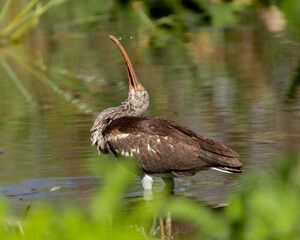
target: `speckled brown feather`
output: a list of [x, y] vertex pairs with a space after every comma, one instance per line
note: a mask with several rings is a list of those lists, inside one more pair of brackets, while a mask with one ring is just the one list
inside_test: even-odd
[[[111, 151], [117, 154], [122, 152], [128, 156], [133, 154], [137, 157], [140, 168], [149, 173], [164, 173], [182, 171], [189, 171], [205, 169], [212, 167], [224, 167], [235, 172], [241, 172], [242, 164], [238, 154], [233, 150], [220, 143], [214, 141], [208, 138], [200, 136], [184, 126], [173, 121], [163, 119], [147, 117], [123, 117], [113, 121], [104, 129], [103, 134]], [[119, 139], [118, 136], [126, 136]]]

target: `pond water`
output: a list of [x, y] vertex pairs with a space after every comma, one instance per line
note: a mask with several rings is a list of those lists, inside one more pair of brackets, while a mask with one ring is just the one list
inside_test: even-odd
[[[150, 95], [150, 106], [145, 115], [170, 119], [182, 123], [196, 132], [221, 142], [236, 150], [240, 155], [245, 166], [244, 175], [254, 171], [268, 174], [280, 153], [289, 150], [299, 150], [300, 136], [300, 114], [299, 91], [292, 91], [291, 87], [299, 77], [300, 55], [299, 49], [300, 43], [292, 33], [286, 32], [271, 33], [263, 23], [256, 19], [242, 26], [230, 29], [212, 28], [201, 28], [187, 35], [184, 41], [174, 35], [165, 46], [156, 46], [145, 44], [146, 40], [140, 33], [105, 21], [93, 31], [87, 32], [68, 30], [40, 28], [21, 45], [1, 46], [0, 85], [0, 174], [1, 194], [12, 206], [15, 211], [23, 211], [28, 202], [35, 204], [50, 203], [57, 207], [72, 204], [84, 205], [102, 185], [104, 179], [116, 163], [113, 157], [98, 155], [95, 147], [91, 145], [89, 131], [97, 114], [104, 109], [118, 104], [127, 98], [128, 90], [127, 76], [123, 58], [115, 45], [107, 38], [111, 34], [121, 39], [122, 43], [133, 63], [137, 76]], [[226, 174], [209, 170], [200, 172], [194, 176], [176, 179], [176, 195], [188, 196], [210, 205], [216, 205], [226, 202], [226, 196], [240, 187], [240, 180], [243, 175]], [[134, 201], [143, 197], [142, 185], [137, 177], [135, 182], [125, 196], [128, 201]], [[154, 191], [160, 191], [164, 185], [160, 178], [155, 178]], [[106, 169], [101, 175], [97, 169]]]

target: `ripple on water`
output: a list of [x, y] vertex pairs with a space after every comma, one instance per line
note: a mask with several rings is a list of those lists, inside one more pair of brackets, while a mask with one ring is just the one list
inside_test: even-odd
[[55, 198], [59, 196], [63, 196], [68, 199], [73, 201], [80, 198], [75, 197], [79, 194], [83, 198], [83, 195], [88, 194], [98, 189], [101, 182], [101, 178], [97, 176], [87, 176], [85, 177], [68, 177], [56, 178], [34, 179], [26, 180], [14, 185], [4, 187], [1, 192], [3, 196], [12, 200], [16, 200], [18, 201], [26, 199], [26, 202], [39, 202], [43, 198]]

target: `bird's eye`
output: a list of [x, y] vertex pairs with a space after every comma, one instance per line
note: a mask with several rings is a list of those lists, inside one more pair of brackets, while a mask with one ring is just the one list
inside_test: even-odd
[[145, 96], [146, 96], [146, 92], [143, 92], [142, 95]]

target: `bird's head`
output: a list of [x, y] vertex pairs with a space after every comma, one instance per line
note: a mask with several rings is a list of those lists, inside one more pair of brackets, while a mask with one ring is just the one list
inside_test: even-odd
[[126, 52], [123, 47], [120, 43], [114, 36], [110, 35], [110, 39], [116, 43], [116, 44], [119, 48], [124, 58], [126, 65], [129, 83], [129, 91], [128, 98], [123, 104], [129, 108], [132, 112], [132, 115], [136, 115], [138, 116], [143, 115], [143, 113], [147, 110], [149, 103], [149, 96], [146, 90], [141, 84], [138, 80], [136, 76], [130, 60]]

